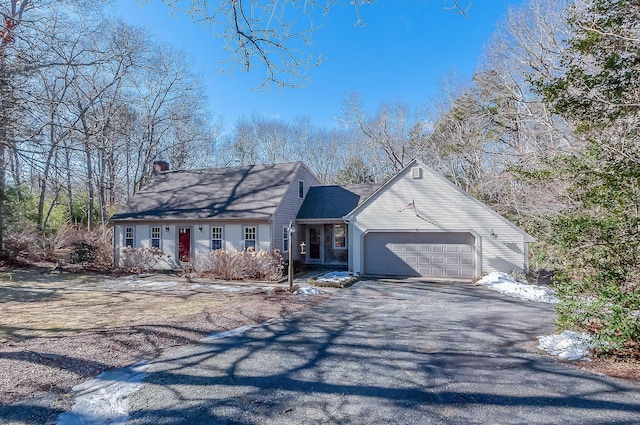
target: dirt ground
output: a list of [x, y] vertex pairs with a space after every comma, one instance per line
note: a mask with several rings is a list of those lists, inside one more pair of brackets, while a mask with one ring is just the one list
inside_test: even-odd
[[[15, 416], [16, 406], [29, 403], [46, 404], [46, 408], [35, 410], [31, 419], [25, 418], [27, 423], [54, 423], [59, 412], [69, 409], [73, 402], [72, 386], [90, 379], [110, 368], [127, 366], [143, 359], [151, 359], [167, 347], [197, 342], [201, 338], [215, 332], [227, 330], [250, 324], [257, 324], [276, 317], [281, 317], [322, 302], [331, 295], [296, 296], [284, 290], [286, 284], [215, 282], [164, 275], [119, 277], [99, 274], [78, 274], [35, 269], [13, 270], [0, 270], [0, 417]], [[14, 413], [1, 413], [14, 406]], [[23, 414], [31, 414], [28, 408]]]
[[[30, 268], [17, 270], [0, 269], [0, 419], [8, 419], [10, 423], [54, 424], [59, 413], [69, 409], [73, 403], [72, 386], [93, 378], [107, 369], [126, 366], [144, 359], [153, 359], [166, 347], [192, 343], [209, 334], [284, 316], [325, 301], [331, 294], [303, 297], [295, 296], [284, 290], [287, 284], [247, 283], [208, 281], [167, 275], [129, 276], [118, 277], [110, 274], [56, 272], [49, 269]], [[590, 362], [584, 361], [574, 365], [601, 374], [640, 381], [640, 366], [637, 362], [624, 363], [603, 359], [596, 359]]]

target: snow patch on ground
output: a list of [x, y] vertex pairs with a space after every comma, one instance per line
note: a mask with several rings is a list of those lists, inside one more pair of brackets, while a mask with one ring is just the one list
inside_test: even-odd
[[74, 405], [71, 412], [62, 414], [58, 418], [57, 425], [124, 425], [128, 418], [129, 402], [128, 397], [139, 389], [146, 374], [145, 370], [149, 365], [145, 363], [138, 363], [128, 367], [104, 372], [96, 378], [73, 387], [73, 391], [77, 393]]
[[[145, 371], [149, 366], [145, 361], [128, 367], [105, 372], [94, 379], [75, 386], [73, 390], [76, 394], [75, 402], [71, 412], [59, 415], [56, 425], [125, 425], [128, 419], [129, 403], [128, 397], [140, 389], [146, 375]], [[224, 338], [241, 335], [248, 330], [262, 325], [247, 325], [227, 331], [215, 333], [201, 339], [199, 341], [205, 343]], [[271, 323], [271, 319], [264, 323]]]
[[357, 276], [355, 276], [349, 272], [345, 271], [333, 271], [335, 272], [330, 272], [323, 275], [315, 278], [316, 281], [321, 282], [326, 282], [339, 283], [348, 282], [354, 279]]
[[525, 284], [517, 281], [509, 274], [497, 272], [492, 272], [476, 283], [503, 294], [525, 300], [546, 303], [558, 303], [555, 290], [542, 286]]
[[578, 360], [589, 357], [590, 350], [594, 348], [594, 342], [592, 337], [588, 334], [565, 330], [559, 334], [538, 337], [539, 343], [538, 348], [551, 354], [566, 360]]
[[294, 293], [294, 295], [310, 295], [323, 294], [323, 292], [322, 291], [312, 287], [304, 287], [297, 289]]

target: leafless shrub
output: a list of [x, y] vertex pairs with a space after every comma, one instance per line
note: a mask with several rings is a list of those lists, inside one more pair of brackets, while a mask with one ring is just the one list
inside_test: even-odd
[[72, 245], [76, 242], [82, 240], [81, 233], [80, 229], [76, 226], [66, 223], [59, 226], [49, 241], [50, 246], [54, 250], [58, 250]]
[[51, 250], [45, 247], [42, 236], [33, 223], [23, 221], [8, 224], [6, 229], [5, 238], [5, 253], [9, 260], [16, 261], [41, 261], [51, 257]]
[[156, 265], [160, 262], [163, 255], [162, 251], [158, 248], [140, 248], [126, 247], [121, 250], [122, 256], [122, 267], [127, 270], [134, 273], [141, 273], [148, 272], [154, 269]]
[[51, 246], [55, 249], [71, 246], [70, 259], [71, 263], [78, 263], [104, 269], [113, 267], [113, 231], [111, 227], [104, 225], [100, 225], [89, 231], [82, 227], [67, 225], [62, 225], [51, 240]]
[[227, 280], [238, 280], [249, 279], [274, 281], [282, 278], [283, 272], [283, 256], [276, 250], [269, 252], [263, 250], [255, 251], [251, 250], [245, 251], [232, 251], [216, 250], [207, 252], [200, 252], [196, 254], [193, 265], [196, 275], [202, 277], [210, 277]]

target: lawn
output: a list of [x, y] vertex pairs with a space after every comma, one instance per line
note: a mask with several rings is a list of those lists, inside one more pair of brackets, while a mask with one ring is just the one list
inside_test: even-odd
[[245, 283], [210, 281], [167, 275], [130, 276], [118, 277], [106, 274], [52, 272], [48, 269], [26, 269], [14, 270], [0, 269], [0, 400], [0, 419], [15, 411], [18, 402], [31, 399], [49, 406], [24, 423], [50, 423], [60, 412], [70, 408], [72, 387], [91, 378], [108, 369], [126, 366], [141, 360], [155, 358], [167, 347], [183, 344], [194, 344], [209, 334], [284, 316], [321, 302], [330, 295], [296, 296], [283, 289], [288, 286], [256, 282]]
[[0, 272], [0, 342], [36, 337], [68, 336], [79, 332], [103, 330], [109, 328], [147, 324], [170, 318], [197, 313], [231, 302], [239, 293], [221, 290], [219, 285], [210, 288], [204, 283], [195, 283], [172, 276], [151, 276], [144, 278], [118, 278], [95, 274], [42, 273], [35, 269]]

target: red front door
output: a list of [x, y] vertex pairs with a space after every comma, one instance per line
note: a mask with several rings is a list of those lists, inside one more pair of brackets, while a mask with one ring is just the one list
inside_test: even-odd
[[178, 253], [180, 262], [190, 262], [190, 251], [191, 245], [190, 228], [179, 228], [178, 231], [179, 234], [178, 239], [178, 248], [179, 252]]

